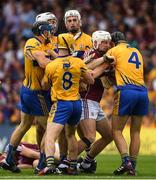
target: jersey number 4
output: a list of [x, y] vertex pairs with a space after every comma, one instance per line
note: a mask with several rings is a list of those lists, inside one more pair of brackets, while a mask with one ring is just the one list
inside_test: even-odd
[[136, 52], [132, 52], [132, 53], [129, 59], [128, 60], [129, 63], [132, 63], [136, 65], [136, 69], [139, 69], [139, 66], [142, 64], [139, 62], [139, 58]]
[[69, 72], [65, 72], [63, 75], [63, 88], [66, 90], [70, 89], [72, 85], [72, 80], [71, 82], [72, 76], [73, 75]]

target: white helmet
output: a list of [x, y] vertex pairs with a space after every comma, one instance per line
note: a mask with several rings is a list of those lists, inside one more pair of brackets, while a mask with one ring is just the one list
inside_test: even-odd
[[56, 17], [53, 13], [49, 12], [45, 12], [47, 13], [42, 13], [36, 16], [36, 22], [41, 21], [47, 21], [53, 19], [57, 21], [57, 18]]
[[36, 22], [43, 21], [55, 20], [56, 22], [55, 24], [55, 21], [53, 25], [52, 23], [53, 28], [53, 32], [54, 34], [57, 30], [57, 26], [58, 24], [57, 23], [58, 21], [56, 17], [53, 13], [49, 12], [45, 12], [47, 13], [42, 13], [36, 16]]
[[[92, 40], [94, 49], [98, 49], [99, 43], [100, 45], [102, 41], [110, 41], [111, 40], [111, 36], [109, 32], [105, 31], [99, 31], [101, 30], [93, 32], [92, 36]], [[95, 47], [94, 41], [98, 42], [97, 43]]]
[[66, 25], [66, 21], [68, 17], [74, 16], [75, 18], [75, 16], [79, 18], [77, 19], [81, 21], [81, 17], [80, 13], [76, 10], [70, 10], [66, 11], [66, 12], [64, 16], [65, 23]]

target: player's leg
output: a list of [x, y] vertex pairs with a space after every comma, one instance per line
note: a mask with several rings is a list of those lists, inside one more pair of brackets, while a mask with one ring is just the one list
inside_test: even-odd
[[123, 130], [128, 119], [132, 112], [132, 110], [135, 105], [137, 101], [137, 97], [136, 93], [132, 90], [127, 89], [125, 90], [121, 90], [116, 92], [114, 99], [113, 116], [112, 124], [113, 138], [117, 148], [121, 156], [122, 165], [117, 169], [114, 172], [115, 176], [116, 175], [124, 174], [126, 172], [131, 173], [129, 174], [134, 175], [134, 172], [131, 164], [126, 141], [122, 133]]
[[8, 149], [8, 154], [6, 160], [9, 164], [12, 162], [12, 156], [11, 158], [12, 150], [14, 150], [12, 151], [16, 150], [17, 146], [19, 145], [21, 140], [25, 134], [30, 128], [33, 122], [34, 118], [34, 116], [29, 115], [22, 112], [21, 113], [21, 122], [20, 124], [15, 130], [11, 136], [10, 143]]
[[16, 128], [12, 135], [10, 140], [10, 144], [14, 147], [17, 148], [17, 147], [20, 143], [21, 140], [25, 134], [30, 128], [34, 120], [34, 116], [29, 115], [23, 112], [21, 112], [21, 121], [20, 125]]
[[59, 147], [60, 151], [60, 159], [61, 161], [65, 158], [67, 157], [68, 145], [67, 139], [66, 138], [65, 129], [64, 127], [60, 134], [58, 140]]
[[45, 140], [45, 145], [46, 161], [46, 166], [43, 170], [39, 171], [38, 175], [52, 174], [56, 172], [55, 161], [54, 162], [55, 147], [55, 143], [58, 137], [64, 126], [65, 125], [59, 124], [54, 122], [54, 123], [50, 121], [50, 122], [47, 123], [47, 128]]
[[112, 135], [112, 131], [111, 124], [110, 119], [109, 121], [106, 117], [103, 119], [99, 119], [101, 120], [96, 121], [96, 127], [97, 133], [98, 131], [101, 136], [102, 137], [93, 143], [95, 144], [93, 144], [89, 153], [90, 156], [94, 158], [110, 143], [113, 139]]
[[72, 102], [73, 106], [73, 110], [72, 114], [70, 118], [67, 122], [66, 127], [66, 135], [68, 143], [68, 149], [69, 153], [67, 157], [67, 159], [70, 163], [70, 165], [68, 169], [68, 174], [76, 175], [77, 173], [77, 164], [78, 148], [78, 142], [75, 135], [76, 127], [80, 120], [82, 109], [81, 105], [81, 101], [79, 100], [77, 101]]
[[46, 139], [45, 144], [45, 149], [47, 162], [47, 166], [50, 167], [53, 163], [54, 165], [54, 161], [55, 147], [55, 143], [58, 137], [64, 126], [61, 124], [54, 123], [52, 122], [48, 122], [47, 127]]
[[114, 116], [113, 119], [112, 123], [113, 137], [114, 141], [119, 152], [121, 156], [121, 160], [122, 162], [121, 166], [114, 171], [115, 176], [116, 175], [120, 175], [126, 173], [124, 172], [128, 172], [130, 175], [134, 175], [134, 173], [131, 162], [130, 163], [130, 159], [128, 151], [128, 147], [124, 137], [122, 133], [123, 130], [128, 119], [128, 116]]
[[89, 100], [82, 100], [82, 113], [80, 122], [78, 126], [78, 132], [81, 139], [79, 140], [78, 145], [78, 154], [80, 154], [83, 150], [88, 149], [90, 149], [91, 144], [95, 141], [96, 133], [96, 121], [98, 113], [97, 107], [95, 107], [95, 103], [93, 101]]
[[45, 133], [47, 126], [47, 122], [48, 116], [37, 116], [35, 117], [36, 121], [36, 135], [37, 143], [40, 149], [43, 150], [44, 150], [45, 137]]
[[[6, 159], [6, 167], [4, 164], [4, 169], [6, 169], [13, 171], [13, 172], [17, 170], [16, 169], [14, 165], [14, 157], [16, 150], [16, 149], [18, 146], [21, 140], [25, 134], [30, 128], [33, 122], [34, 118], [34, 116], [29, 115], [25, 113], [21, 112], [21, 122], [20, 124], [15, 130], [11, 136], [10, 143], [8, 147], [8, 151]], [[10, 166], [10, 169], [9, 168]], [[14, 168], [11, 168], [12, 167]]]
[[81, 120], [79, 124], [79, 127], [82, 131], [84, 136], [82, 137], [81, 138], [78, 143], [78, 154], [79, 154], [86, 149], [90, 149], [91, 144], [95, 141], [96, 133], [96, 123], [95, 119], [85, 119]]
[[66, 124], [66, 135], [68, 143], [68, 152], [67, 159], [64, 160], [64, 164], [66, 161], [66, 168], [62, 169], [64, 173], [75, 175], [77, 174], [77, 163], [78, 147], [78, 142], [75, 135], [76, 127], [77, 126], [72, 126], [68, 124]]
[[137, 157], [139, 152], [140, 146], [140, 133], [142, 121], [142, 116], [132, 116], [131, 119], [130, 134], [131, 142], [130, 140], [130, 145], [129, 149], [130, 157], [131, 162], [134, 169], [136, 168]]
[[129, 117], [130, 116], [114, 116], [112, 122], [113, 140], [114, 139], [116, 145], [118, 150], [121, 155], [124, 154], [128, 154], [128, 149], [127, 144], [123, 135], [122, 132]]
[[[89, 173], [95, 173], [96, 171], [96, 162], [95, 158], [108, 144], [112, 141], [112, 137], [111, 124], [109, 120], [106, 117], [103, 112], [100, 107], [100, 109], [99, 114], [99, 119], [97, 119], [96, 124], [96, 130], [100, 133], [101, 137], [101, 138], [95, 141], [92, 145], [90, 150], [87, 154], [85, 158], [81, 164], [80, 169], [82, 169], [82, 171]], [[101, 111], [102, 111], [102, 113], [100, 113]]]
[[72, 110], [70, 103], [63, 101], [58, 101], [58, 102], [53, 104], [51, 110], [49, 114], [49, 118], [48, 118], [46, 134], [45, 141], [45, 145], [46, 161], [47, 167], [42, 170], [39, 174], [49, 174], [54, 173], [56, 169], [54, 160], [55, 148], [55, 144], [56, 140], [60, 134], [63, 128], [69, 117]]
[[40, 155], [39, 162], [36, 168], [35, 169], [34, 173], [36, 174], [42, 169], [46, 166], [46, 162], [45, 147], [45, 135], [44, 135], [46, 130], [47, 124], [48, 115], [51, 107], [50, 94], [50, 92], [48, 91], [42, 91], [42, 93], [40, 92], [39, 91], [36, 95], [36, 103], [37, 107], [35, 111], [36, 128], [36, 136], [38, 147], [39, 145]]
[[36, 121], [36, 136], [37, 142], [40, 152], [40, 156], [38, 164], [36, 168], [35, 169], [34, 173], [36, 174], [42, 169], [46, 166], [46, 162], [45, 149], [45, 134], [47, 123], [48, 116], [37, 116], [35, 117]]
[[147, 90], [144, 88], [143, 87], [142, 91], [138, 91], [137, 94], [138, 101], [136, 102], [135, 107], [134, 106], [133, 113], [135, 115], [131, 116], [130, 136], [131, 138], [129, 151], [130, 155], [130, 159], [133, 167], [135, 170], [136, 166], [137, 158], [139, 152], [140, 146], [140, 134], [142, 119], [144, 115], [147, 115], [148, 111], [148, 103], [149, 103]]

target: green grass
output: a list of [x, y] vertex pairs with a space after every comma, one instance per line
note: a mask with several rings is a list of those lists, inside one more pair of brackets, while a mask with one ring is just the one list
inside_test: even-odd
[[97, 170], [96, 174], [92, 175], [86, 174], [81, 174], [77, 176], [54, 175], [52, 176], [34, 176], [33, 174], [33, 170], [31, 169], [23, 169], [21, 173], [19, 174], [14, 174], [8, 171], [4, 171], [3, 169], [0, 169], [0, 179], [111, 179], [115, 178], [120, 179], [128, 179], [132, 178], [143, 179], [156, 179], [156, 156], [140, 156], [138, 159], [137, 172], [137, 176], [133, 177], [126, 176], [126, 175], [117, 177], [112, 175], [113, 170], [117, 168], [120, 164], [120, 157], [117, 155], [99, 155], [97, 158]]

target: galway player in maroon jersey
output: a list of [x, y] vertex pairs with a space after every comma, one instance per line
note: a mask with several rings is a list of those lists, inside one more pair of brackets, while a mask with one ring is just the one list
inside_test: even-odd
[[[30, 168], [34, 167], [36, 163], [34, 162], [38, 162], [39, 157], [40, 153], [39, 155], [39, 149], [37, 145], [37, 144], [21, 143], [20, 144], [17, 149], [15, 156], [15, 162], [18, 167], [23, 168]], [[1, 154], [0, 159], [0, 163], [3, 162], [3, 158], [4, 160], [7, 154], [8, 148], [8, 147], [7, 145], [4, 152], [4, 153]]]
[[[37, 166], [40, 156], [40, 154], [39, 149], [37, 144], [34, 144], [23, 142], [18, 146], [15, 156], [15, 162], [17, 166], [17, 167], [22, 168], [35, 168]], [[7, 154], [8, 148], [8, 146], [6, 146], [4, 153], [0, 153], [0, 164], [2, 163], [5, 158]], [[58, 144], [55, 144], [56, 150], [55, 154], [54, 156], [56, 160], [58, 160], [60, 156], [59, 151]]]
[[[100, 106], [100, 100], [101, 100], [104, 89], [104, 87], [102, 83], [100, 78], [96, 78], [95, 81], [94, 85], [92, 85], [88, 86], [86, 91], [81, 92], [82, 104], [82, 112], [81, 119], [78, 130], [81, 139], [79, 142], [78, 147], [79, 155], [84, 149], [89, 150], [85, 158], [79, 167], [81, 171], [94, 173], [96, 170], [96, 163], [95, 158], [112, 140], [111, 130], [111, 126], [110, 123], [105, 114]], [[95, 31], [92, 35], [93, 49], [91, 49], [89, 53], [87, 55], [88, 57], [92, 56], [93, 61], [96, 61], [96, 59], [103, 56], [107, 51], [110, 47], [111, 40], [111, 36], [109, 32], [105, 31]], [[96, 133], [97, 130], [100, 133], [101, 137], [99, 140], [95, 141]], [[85, 60], [87, 59], [86, 57]]]

